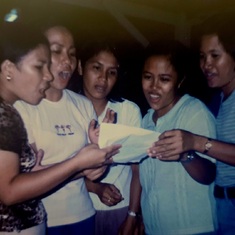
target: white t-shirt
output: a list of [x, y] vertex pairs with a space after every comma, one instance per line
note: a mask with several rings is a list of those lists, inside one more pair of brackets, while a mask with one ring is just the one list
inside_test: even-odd
[[[130, 185], [131, 180], [132, 176], [132, 173], [130, 165], [122, 165], [118, 164], [111, 167], [109, 172], [105, 178], [101, 182], [113, 184], [119, 189], [124, 199], [119, 203], [115, 206], [109, 207], [102, 203], [97, 195], [93, 193], [90, 193], [94, 206], [96, 210], [112, 210], [125, 207], [129, 205]], [[141, 113], [139, 107], [134, 103], [128, 100], [124, 100], [123, 102], [108, 102], [104, 111], [98, 118], [100, 124], [105, 116], [107, 108], [114, 110], [117, 114], [117, 123], [132, 126], [140, 127], [141, 123]]]
[[[159, 234], [176, 235], [184, 235], [204, 233], [214, 231], [216, 227], [215, 201], [212, 193], [213, 185], [204, 185], [197, 182], [187, 173], [181, 163], [177, 162], [167, 162], [148, 158], [140, 164], [140, 178], [142, 189], [141, 204], [146, 234], [151, 235]], [[188, 95], [184, 95], [168, 113], [158, 119], [156, 125], [152, 119], [154, 110], [150, 109], [143, 119], [142, 126], [147, 129], [157, 131], [161, 133], [167, 130], [176, 129], [182, 129], [213, 138], [215, 138], [216, 133], [215, 126], [215, 119], [202, 102]], [[205, 155], [201, 156], [215, 162], [214, 160]]]
[[[57, 102], [52, 102], [44, 98], [39, 105], [35, 106], [30, 105], [23, 102], [18, 102], [14, 105], [20, 113], [25, 123], [29, 138], [29, 143], [36, 143], [37, 149], [43, 149], [45, 153], [42, 163], [44, 165], [56, 163], [60, 162], [73, 156], [78, 151], [88, 143], [88, 128], [90, 120], [96, 117], [95, 112], [91, 103], [88, 99], [69, 90], [64, 90], [62, 98]], [[43, 202], [48, 215], [48, 227], [75, 223], [81, 221], [90, 217], [95, 214], [91, 199], [85, 185], [84, 179], [82, 178], [70, 182], [61, 187], [53, 193], [43, 199]]]

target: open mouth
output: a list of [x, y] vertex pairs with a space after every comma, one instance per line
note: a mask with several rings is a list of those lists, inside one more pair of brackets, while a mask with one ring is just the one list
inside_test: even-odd
[[59, 77], [65, 80], [70, 79], [71, 75], [72, 75], [71, 72], [66, 71], [62, 71], [60, 72], [59, 73]]

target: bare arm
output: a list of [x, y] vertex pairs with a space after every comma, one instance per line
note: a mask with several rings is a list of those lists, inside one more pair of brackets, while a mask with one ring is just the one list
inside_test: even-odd
[[[208, 139], [207, 137], [199, 135], [194, 134], [190, 132], [182, 130], [170, 130], [172, 131], [167, 131], [161, 134], [159, 141], [155, 143], [152, 149], [148, 149], [151, 151], [155, 151], [154, 155], [161, 155], [164, 157], [169, 157], [185, 152], [192, 150], [202, 153], [205, 151], [205, 145]], [[231, 165], [235, 165], [235, 144], [226, 143], [221, 141], [211, 140], [212, 146], [206, 154], [217, 160], [222, 161], [226, 163]]]
[[[158, 141], [155, 142], [152, 147], [148, 149], [149, 156], [158, 158], [163, 161], [178, 161], [182, 159], [182, 158], [186, 158], [187, 155], [190, 150], [199, 151], [193, 147], [194, 145], [194, 141], [198, 141], [193, 139], [193, 135], [187, 131], [175, 130], [167, 131], [161, 134]], [[214, 181], [215, 175], [215, 164], [210, 161], [195, 154], [195, 158], [189, 162], [182, 162], [182, 164], [185, 169], [191, 177], [200, 183], [205, 184], [209, 184]], [[204, 146], [202, 153], [205, 149]], [[206, 141], [202, 144], [204, 145]]]
[[121, 201], [123, 200], [123, 198], [119, 190], [115, 185], [101, 182], [94, 182], [88, 179], [85, 179], [86, 185], [89, 192], [92, 192], [96, 194], [99, 198], [101, 202], [108, 206], [113, 206], [117, 204]]
[[[141, 211], [140, 207], [141, 187], [139, 179], [139, 166], [138, 164], [134, 164], [130, 167], [132, 167], [132, 178], [130, 188], [130, 194], [129, 211], [136, 212], [134, 213], [139, 214]], [[128, 214], [125, 220], [121, 226], [119, 230], [119, 235], [125, 235], [134, 234], [135, 229], [137, 228], [137, 224], [139, 221], [137, 216], [132, 216]]]
[[97, 145], [92, 144], [85, 147], [74, 157], [45, 169], [38, 171], [27, 173], [20, 173], [19, 170], [20, 167], [19, 162], [19, 156], [15, 153], [8, 151], [4, 151], [0, 150], [0, 199], [4, 204], [9, 205], [22, 202], [39, 196], [49, 191], [63, 182], [73, 175], [77, 172], [85, 169], [91, 167], [99, 166], [105, 163], [110, 163], [113, 161], [109, 159], [112, 155], [117, 153], [120, 146], [111, 146], [103, 149], [99, 149]]

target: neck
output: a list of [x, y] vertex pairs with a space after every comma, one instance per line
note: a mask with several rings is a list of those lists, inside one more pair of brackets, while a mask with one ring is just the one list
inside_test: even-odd
[[94, 100], [91, 100], [94, 107], [95, 111], [98, 117], [99, 116], [103, 113], [103, 110], [104, 112], [106, 106], [108, 102], [105, 98], [105, 100], [101, 99], [103, 100], [92, 99]]
[[51, 87], [46, 91], [46, 99], [53, 102], [57, 102], [61, 99], [63, 94], [63, 90], [58, 90]]
[[160, 109], [159, 110], [155, 110], [154, 114], [153, 115], [153, 119], [154, 123], [156, 123], [158, 118], [163, 116], [171, 110], [181, 97], [179, 96], [175, 96], [177, 97], [173, 97], [175, 98], [169, 102], [171, 103], [169, 103]]

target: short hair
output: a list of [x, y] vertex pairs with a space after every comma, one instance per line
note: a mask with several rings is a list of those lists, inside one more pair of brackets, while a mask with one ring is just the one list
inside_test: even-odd
[[49, 46], [48, 42], [46, 38], [40, 30], [35, 28], [31, 28], [28, 26], [24, 25], [20, 23], [4, 23], [1, 28], [0, 31], [0, 65], [4, 60], [8, 60], [7, 59], [16, 64], [21, 61], [21, 59], [31, 51], [41, 44]]
[[199, 32], [200, 40], [203, 35], [208, 35], [213, 34], [217, 35], [220, 42], [223, 46], [227, 53], [231, 55], [234, 60], [235, 60], [235, 35], [234, 31], [235, 21], [234, 13], [230, 12], [223, 12], [225, 13], [215, 14], [207, 18], [203, 23], [200, 28]]
[[171, 64], [174, 68], [177, 74], [178, 78], [178, 83], [179, 83], [184, 79], [187, 74], [187, 71], [189, 67], [189, 61], [190, 55], [189, 50], [185, 45], [180, 42], [176, 40], [165, 40], [163, 41], [157, 41], [153, 43], [150, 43], [145, 50], [144, 57], [143, 66], [147, 59], [153, 56], [166, 56], [168, 57]]

